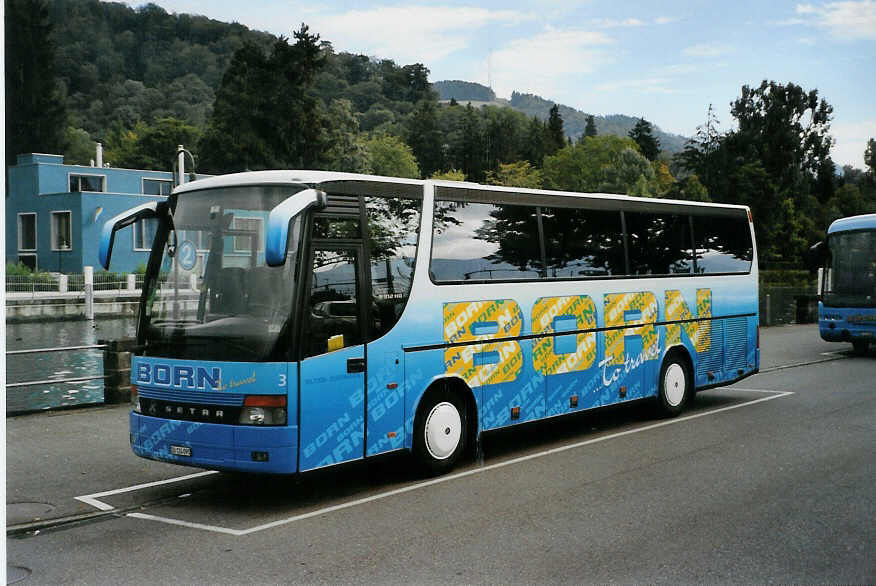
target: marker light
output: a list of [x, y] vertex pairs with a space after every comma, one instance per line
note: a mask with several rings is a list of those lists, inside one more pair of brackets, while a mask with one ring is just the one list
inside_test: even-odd
[[137, 386], [132, 384], [130, 388], [131, 396], [132, 410], [137, 413], [141, 413], [138, 390]]

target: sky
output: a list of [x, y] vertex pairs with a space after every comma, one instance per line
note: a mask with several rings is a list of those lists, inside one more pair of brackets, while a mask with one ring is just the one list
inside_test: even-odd
[[[691, 137], [705, 120], [711, 103], [724, 131], [732, 127], [729, 104], [739, 96], [742, 85], [757, 86], [765, 79], [814, 89], [835, 109], [830, 131], [836, 142], [832, 155], [837, 164], [864, 168], [863, 155], [868, 139], [876, 136], [876, 0], [825, 2], [750, 1], [718, 2], [695, 1], [542, 0], [536, 3], [456, 0], [385, 2], [266, 0], [152, 0], [169, 12], [198, 14], [289, 37], [303, 22], [336, 50], [390, 59], [400, 65], [423, 63], [430, 71], [430, 81], [459, 79], [491, 86], [499, 98], [510, 98], [512, 91], [529, 93], [597, 115], [622, 114], [644, 118], [666, 131]], [[126, 1], [134, 7], [142, 1]]]

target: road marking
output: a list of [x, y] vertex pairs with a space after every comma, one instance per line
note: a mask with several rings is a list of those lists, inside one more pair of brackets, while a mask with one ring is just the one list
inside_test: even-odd
[[95, 507], [103, 511], [110, 511], [115, 509], [115, 507], [102, 502], [98, 498], [135, 491], [146, 488], [178, 482], [186, 480], [211, 475], [219, 472], [211, 470], [179, 477], [132, 486], [93, 494], [75, 497], [75, 499]]
[[[642, 427], [619, 432], [566, 445], [453, 474], [448, 475], [351, 501], [334, 505], [260, 525], [247, 529], [235, 529], [219, 526], [190, 522], [172, 518], [136, 512], [125, 514], [129, 517], [196, 529], [239, 537], [384, 499], [447, 482], [517, 464], [523, 462], [614, 439], [744, 407], [792, 395], [794, 392], [753, 389], [731, 388], [726, 390], [755, 393], [770, 393], [770, 395], [742, 403], [667, 420]], [[154, 486], [172, 483], [216, 473], [215, 470], [194, 474], [75, 498], [103, 510], [111, 510], [115, 508], [96, 499]]]

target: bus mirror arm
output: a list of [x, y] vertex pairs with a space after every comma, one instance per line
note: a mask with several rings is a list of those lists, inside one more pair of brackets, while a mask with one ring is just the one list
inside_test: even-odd
[[114, 242], [115, 233], [119, 230], [128, 226], [140, 220], [158, 217], [158, 206], [164, 202], [153, 201], [127, 210], [106, 221], [102, 227], [99, 245], [99, 261], [104, 268], [108, 271]]
[[272, 209], [269, 215], [266, 234], [265, 261], [268, 266], [280, 266], [285, 263], [291, 224], [296, 216], [311, 208], [322, 209], [327, 205], [327, 197], [325, 192], [312, 189], [306, 189], [291, 196]]

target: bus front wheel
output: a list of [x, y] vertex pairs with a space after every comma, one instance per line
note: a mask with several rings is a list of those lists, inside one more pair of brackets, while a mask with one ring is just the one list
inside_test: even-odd
[[867, 353], [870, 344], [869, 340], [853, 340], [852, 343], [854, 351], [857, 354], [862, 355]]
[[664, 416], [673, 417], [681, 413], [689, 401], [693, 390], [692, 381], [688, 364], [678, 353], [666, 357], [660, 371], [658, 386], [658, 403], [660, 411]]
[[464, 450], [466, 435], [466, 416], [465, 403], [455, 394], [445, 389], [429, 393], [424, 399], [416, 417], [413, 444], [414, 454], [425, 473], [429, 475], [443, 474], [451, 469]]

